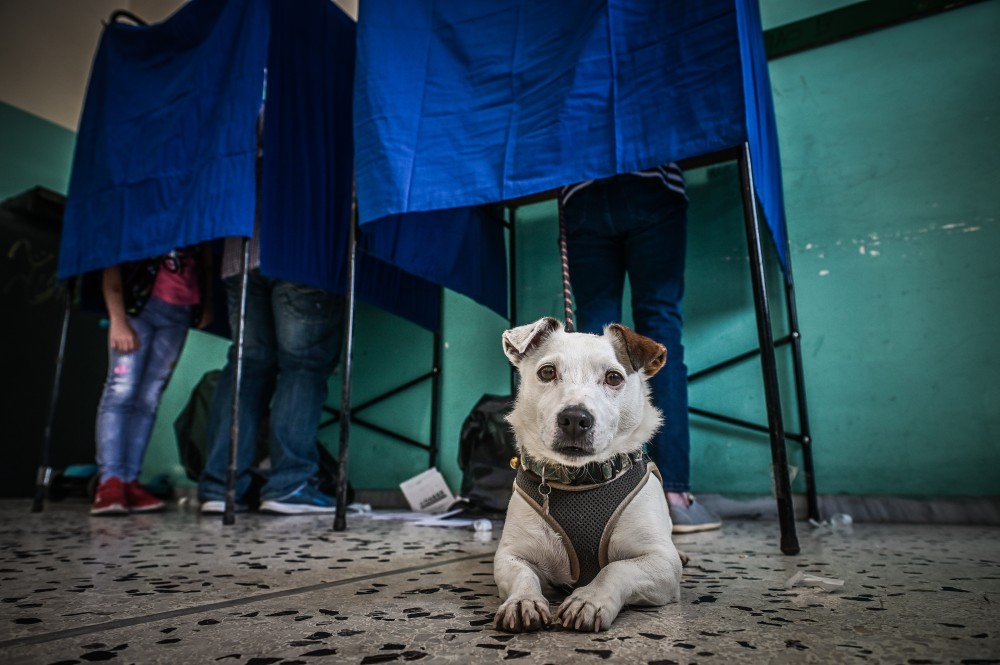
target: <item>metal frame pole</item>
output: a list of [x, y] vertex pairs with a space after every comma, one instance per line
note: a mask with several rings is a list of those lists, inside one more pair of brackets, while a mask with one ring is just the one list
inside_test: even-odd
[[61, 383], [62, 372], [64, 364], [69, 322], [71, 313], [73, 294], [73, 285], [76, 281], [70, 281], [67, 287], [65, 295], [65, 305], [61, 324], [60, 335], [46, 424], [44, 428], [42, 458], [36, 478], [36, 491], [32, 505], [31, 512], [42, 512], [44, 507], [44, 501], [51, 483], [53, 472], [51, 464], [51, 453], [53, 426]]
[[231, 525], [235, 523], [235, 491], [240, 429], [239, 423], [241, 386], [243, 375], [243, 371], [247, 301], [250, 240], [244, 236], [241, 241], [241, 253], [239, 307], [236, 335], [236, 360], [234, 371], [230, 418], [229, 460], [223, 517], [223, 525]]
[[738, 157], [742, 198], [747, 239], [750, 256], [750, 265], [759, 342], [761, 349], [761, 362], [769, 426], [772, 458], [772, 470], [781, 535], [780, 550], [787, 555], [799, 554], [800, 549], [796, 533], [792, 501], [777, 371], [766, 286], [760, 225], [754, 186], [749, 144], [744, 143]]
[[441, 367], [442, 357], [441, 348], [445, 315], [444, 310], [444, 290], [442, 286], [439, 290], [439, 317], [437, 329], [434, 333], [433, 338], [434, 347], [433, 351], [431, 385], [431, 413], [429, 443], [429, 468], [435, 468], [439, 449], [439, 416], [442, 372]]
[[[508, 288], [509, 306], [509, 322], [511, 327], [516, 326], [518, 321], [517, 294], [517, 235], [516, 231], [517, 213], [517, 208], [513, 206], [505, 206], [508, 213], [509, 255], [509, 284]], [[516, 394], [517, 384], [517, 372], [512, 365], [509, 369], [510, 373], [510, 386], [512, 395]]]
[[803, 463], [803, 471], [806, 487], [808, 511], [809, 518], [818, 522], [821, 521], [814, 471], [812, 452], [812, 443], [806, 399], [801, 341], [791, 264], [790, 252], [786, 243], [785, 289], [786, 297], [786, 306], [792, 341], [791, 347], [800, 432], [802, 437], [798, 440], [802, 447]]
[[334, 522], [334, 531], [343, 531], [347, 529], [346, 520], [347, 488], [348, 482], [347, 472], [351, 419], [351, 390], [353, 339], [355, 311], [355, 288], [357, 252], [358, 212], [356, 203], [353, 207], [349, 238], [348, 270], [345, 297], [344, 338], [340, 415], [340, 441], [336, 512]]

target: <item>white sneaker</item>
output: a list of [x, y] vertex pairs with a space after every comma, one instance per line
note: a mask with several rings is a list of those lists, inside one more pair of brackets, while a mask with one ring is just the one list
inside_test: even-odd
[[[221, 500], [208, 500], [201, 503], [200, 512], [203, 514], [224, 514], [225, 510], [225, 501]], [[248, 507], [244, 504], [236, 503], [234, 506], [234, 513], [245, 513], [249, 511]]]

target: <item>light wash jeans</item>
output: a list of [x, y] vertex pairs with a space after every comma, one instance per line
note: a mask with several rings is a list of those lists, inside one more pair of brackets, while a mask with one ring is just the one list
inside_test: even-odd
[[690, 449], [687, 374], [681, 337], [683, 323], [681, 308], [684, 288], [687, 218], [687, 199], [669, 190], [655, 179], [627, 175], [595, 182], [572, 195], [565, 208], [570, 279], [576, 304], [576, 322], [578, 331], [600, 334], [605, 324], [622, 321], [623, 291], [627, 273], [632, 295], [631, 310], [636, 331], [664, 345], [668, 352], [666, 366], [651, 379], [653, 402], [664, 414], [664, 424], [648, 447], [649, 453], [661, 471], [665, 490], [681, 492], [690, 490]]
[[130, 353], [120, 353], [109, 347], [109, 369], [98, 408], [96, 429], [97, 459], [101, 483], [112, 477], [119, 477], [126, 483], [137, 479], [148, 443], [161, 397], [175, 366], [185, 341], [192, 317], [191, 307], [171, 304], [151, 296], [139, 315], [128, 318], [139, 339], [139, 349]]
[[[254, 269], [249, 276], [244, 334], [244, 362], [241, 382], [236, 487], [237, 501], [242, 503], [251, 482], [249, 471], [255, 452], [260, 417], [272, 394], [268, 438], [270, 465], [267, 481], [261, 492], [261, 500], [281, 499], [311, 480], [319, 471], [319, 454], [316, 446], [317, 430], [327, 396], [328, 382], [338, 360], [342, 340], [343, 297], [320, 289], [265, 277]], [[230, 348], [227, 364], [219, 378], [209, 417], [206, 464], [199, 480], [199, 496], [203, 501], [224, 500], [229, 462], [230, 433], [236, 350], [235, 342]], [[239, 276], [226, 279], [227, 298], [231, 329], [237, 330], [239, 310]]]

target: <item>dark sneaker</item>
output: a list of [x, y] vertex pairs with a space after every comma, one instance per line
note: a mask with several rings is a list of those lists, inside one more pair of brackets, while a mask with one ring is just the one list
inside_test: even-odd
[[124, 485], [126, 499], [129, 509], [133, 512], [151, 512], [161, 510], [166, 506], [164, 501], [154, 496], [140, 486], [136, 479]]
[[125, 515], [129, 513], [124, 484], [120, 478], [112, 477], [98, 485], [90, 513], [94, 515]]
[[328, 514], [336, 511], [336, 499], [324, 494], [310, 484], [305, 484], [293, 493], [278, 499], [271, 499], [263, 501], [260, 507], [260, 511], [287, 515], [308, 514]]
[[669, 512], [673, 524], [672, 533], [690, 533], [717, 529], [721, 528], [721, 519], [692, 498], [691, 503], [686, 507], [668, 502]]
[[[225, 513], [225, 500], [208, 500], [201, 503], [200, 512], [203, 514], [220, 515]], [[246, 505], [239, 503], [235, 503], [234, 508], [234, 513], [246, 513], [249, 509]]]

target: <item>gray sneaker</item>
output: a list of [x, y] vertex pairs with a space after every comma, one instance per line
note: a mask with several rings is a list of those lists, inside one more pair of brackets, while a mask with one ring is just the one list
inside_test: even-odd
[[686, 507], [673, 504], [668, 502], [669, 512], [673, 524], [672, 533], [691, 533], [717, 529], [721, 528], [721, 519], [692, 498], [691, 503]]

